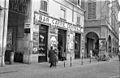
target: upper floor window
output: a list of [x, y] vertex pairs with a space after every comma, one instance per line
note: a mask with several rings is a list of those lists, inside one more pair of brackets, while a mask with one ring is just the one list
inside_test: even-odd
[[41, 5], [40, 9], [43, 11], [47, 12], [48, 8], [48, 1], [46, 0], [41, 0]]
[[60, 18], [65, 20], [66, 16], [66, 10], [63, 8], [61, 8], [61, 17]]
[[88, 2], [88, 19], [96, 19], [96, 2], [92, 1]]
[[77, 0], [78, 5], [80, 6], [81, 4], [81, 0]]
[[71, 2], [75, 4], [76, 5], [81, 5], [81, 0], [68, 0]]
[[77, 20], [77, 24], [80, 25], [80, 17], [78, 15]]
[[85, 9], [85, 1], [83, 0], [81, 0], [81, 8], [84, 9]]
[[25, 14], [27, 11], [28, 10], [27, 7], [29, 5], [29, 1], [27, 0], [9, 0], [9, 9], [10, 11], [14, 11], [20, 13]]

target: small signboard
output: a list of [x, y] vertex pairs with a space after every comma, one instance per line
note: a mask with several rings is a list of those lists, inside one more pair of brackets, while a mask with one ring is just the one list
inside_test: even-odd
[[99, 41], [99, 55], [104, 55], [106, 52], [107, 46], [105, 38], [100, 38]]
[[29, 23], [25, 23], [24, 26], [24, 28], [30, 28], [30, 24]]

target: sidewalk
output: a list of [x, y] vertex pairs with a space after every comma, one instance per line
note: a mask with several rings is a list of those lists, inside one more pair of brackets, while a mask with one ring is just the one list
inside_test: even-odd
[[[47, 70], [54, 71], [54, 70], [49, 70], [52, 68], [49, 68], [49, 63], [48, 62], [44, 62], [42, 63], [28, 64], [16, 63], [12, 65], [7, 65], [3, 67], [0, 67], [0, 74], [12, 73], [23, 72], [34, 71], [41, 70], [42, 72], [43, 73], [49, 71]], [[98, 62], [97, 60], [92, 59], [91, 63], [90, 64], [90, 59], [84, 59], [83, 62], [83, 66], [81, 62], [83, 61], [81, 59], [77, 59], [77, 60], [72, 61], [72, 66], [70, 66], [70, 61], [69, 60], [65, 61], [65, 68], [64, 65], [64, 61], [59, 61], [55, 70], [69, 69], [69, 68], [78, 67], [80, 66], [81, 67], [92, 65], [103, 63], [110, 62], [108, 61], [102, 61]], [[109, 61], [113, 61], [117, 60], [117, 58], [113, 58]]]

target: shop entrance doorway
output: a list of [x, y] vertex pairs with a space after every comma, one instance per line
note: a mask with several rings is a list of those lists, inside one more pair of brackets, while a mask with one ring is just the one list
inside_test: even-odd
[[66, 58], [66, 30], [58, 29], [58, 49], [59, 53], [58, 54], [58, 58], [59, 60], [63, 60], [63, 58], [61, 57], [65, 56]]
[[16, 46], [16, 27], [8, 27], [7, 38], [7, 43], [5, 55], [5, 64], [9, 64], [11, 60], [11, 57], [10, 59], [12, 52], [15, 52], [17, 47]]
[[25, 13], [28, 13], [29, 9], [28, 11], [28, 5], [30, 4], [30, 0], [9, 0], [9, 6], [8, 17], [8, 21], [7, 36], [7, 42], [6, 47], [5, 56], [4, 60], [6, 64], [10, 62], [10, 61], [14, 62], [12, 61], [17, 62], [23, 62], [23, 47], [24, 49], [23, 44], [24, 40], [23, 42], [24, 34], [24, 25], [25, 21], [28, 17], [29, 16]]
[[47, 60], [47, 53], [48, 39], [48, 26], [41, 24], [39, 27], [39, 53], [38, 62], [46, 62]]
[[80, 57], [80, 42], [81, 44], [80, 40], [81, 42], [81, 37], [80, 39], [81, 35], [77, 33], [75, 33], [75, 59], [79, 59]]
[[112, 45], [111, 36], [109, 34], [108, 41], [108, 53], [111, 58], [112, 56]]

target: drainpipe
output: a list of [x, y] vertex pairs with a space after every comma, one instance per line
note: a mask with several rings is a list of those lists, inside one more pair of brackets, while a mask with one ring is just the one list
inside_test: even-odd
[[5, 50], [4, 43], [5, 31], [5, 23], [6, 13], [5, 8], [6, 10], [6, 0], [4, 0], [4, 13], [3, 24], [3, 28], [2, 41], [2, 56], [1, 63], [1, 67], [5, 66], [4, 65], [4, 58]]

